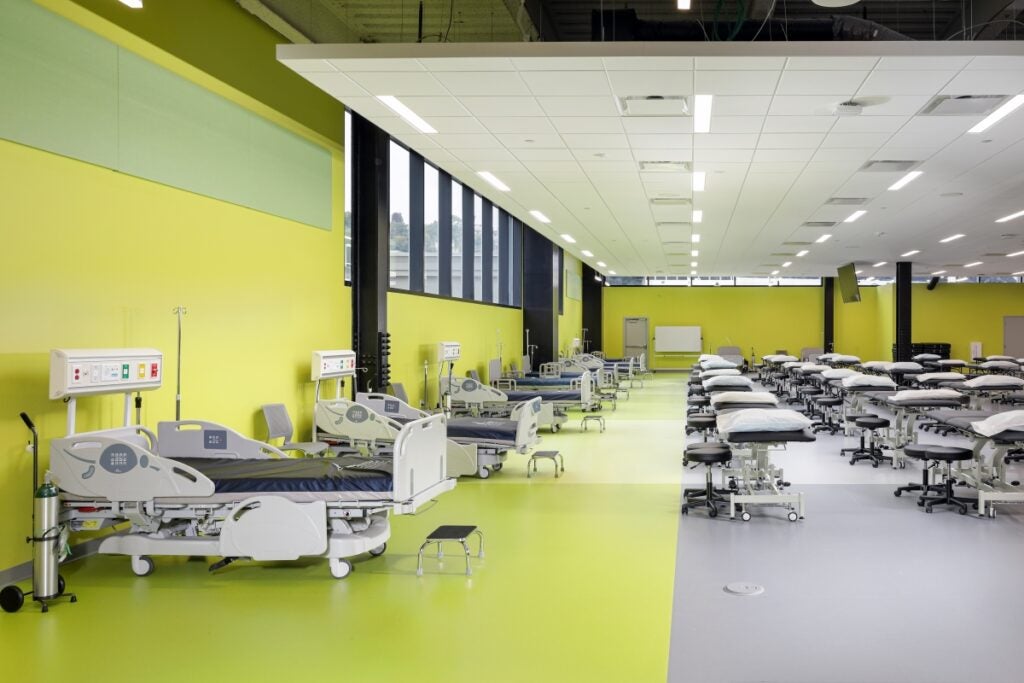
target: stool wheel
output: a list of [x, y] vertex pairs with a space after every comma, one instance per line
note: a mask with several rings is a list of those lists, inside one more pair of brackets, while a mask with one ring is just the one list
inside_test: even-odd
[[708, 516], [712, 518], [716, 518], [718, 515], [718, 511], [717, 509], [713, 504], [712, 507], [708, 508]]
[[794, 511], [790, 511], [787, 516], [789, 521], [794, 522], [798, 521], [798, 514]]
[[741, 520], [745, 522], [750, 521], [751, 517], [750, 513], [744, 510], [741, 514]]

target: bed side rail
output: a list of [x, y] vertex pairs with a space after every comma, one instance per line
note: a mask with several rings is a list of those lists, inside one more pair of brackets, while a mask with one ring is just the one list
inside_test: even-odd
[[422, 502], [416, 498], [447, 480], [447, 419], [442, 413], [408, 423], [402, 429], [395, 443], [393, 470], [393, 493], [395, 502], [413, 502], [411, 509], [396, 509], [396, 513], [414, 512], [417, 505]]
[[[370, 406], [345, 399], [333, 399], [318, 402], [314, 409], [315, 421], [318, 433], [347, 440], [351, 443], [375, 443], [379, 441], [395, 441], [403, 426], [389, 418], [379, 414]], [[389, 396], [390, 400], [399, 400]]]
[[267, 443], [248, 438], [225, 426], [215, 423], [197, 420], [164, 421], [158, 424], [159, 451], [162, 456], [172, 458], [225, 458], [250, 459], [288, 458], [289, 456], [279, 449]]
[[429, 416], [429, 413], [424, 412], [393, 396], [381, 393], [368, 393], [358, 392], [356, 396], [356, 403], [368, 407], [380, 415], [390, 418], [418, 419]]
[[540, 414], [542, 409], [540, 396], [527, 401], [519, 402], [511, 412], [510, 418], [517, 421], [517, 428], [515, 450], [520, 453], [525, 453], [533, 446], [540, 442], [539, 431]]
[[468, 377], [460, 378], [452, 378], [450, 385], [447, 377], [441, 377], [441, 391], [450, 395], [452, 401], [469, 405], [478, 405], [491, 402], [503, 402], [508, 400], [507, 395], [498, 389], [485, 385], [478, 381]]

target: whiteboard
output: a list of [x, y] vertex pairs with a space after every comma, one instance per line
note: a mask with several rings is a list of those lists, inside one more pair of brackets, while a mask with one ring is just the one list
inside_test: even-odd
[[654, 344], [656, 353], [673, 352], [684, 352], [699, 353], [702, 349], [702, 335], [700, 326], [662, 326], [655, 327]]

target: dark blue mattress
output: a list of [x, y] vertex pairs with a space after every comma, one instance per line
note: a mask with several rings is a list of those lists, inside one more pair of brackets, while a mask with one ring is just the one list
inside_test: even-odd
[[[563, 371], [560, 376], [563, 379], [576, 379], [582, 376], [583, 372]], [[541, 377], [539, 372], [531, 372], [526, 374], [526, 378], [540, 379]], [[544, 378], [547, 379], [559, 379], [557, 378]], [[521, 378], [519, 382], [523, 381]]]
[[496, 441], [514, 443], [516, 436], [518, 422], [506, 419], [492, 419], [467, 417], [449, 419], [447, 426], [447, 438], [458, 440]]
[[542, 402], [556, 401], [567, 402], [579, 402], [583, 399], [580, 391], [543, 390], [545, 391], [509, 391], [505, 392], [509, 400], [515, 402], [526, 401], [538, 397], [542, 398]]
[[528, 387], [532, 386], [541, 387], [564, 387], [569, 385], [572, 380], [564, 375], [563, 378], [551, 378], [531, 377], [516, 379], [516, 387]]
[[373, 460], [360, 456], [345, 456], [336, 458], [294, 459], [177, 458], [176, 461], [194, 468], [213, 481], [216, 493], [328, 492], [350, 492], [354, 491], [385, 492], [392, 490], [392, 463], [386, 460]]

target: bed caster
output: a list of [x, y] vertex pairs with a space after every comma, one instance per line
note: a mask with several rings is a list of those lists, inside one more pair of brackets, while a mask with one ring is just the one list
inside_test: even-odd
[[329, 567], [331, 575], [336, 579], [344, 579], [352, 573], [353, 569], [353, 565], [348, 560], [340, 558], [329, 558]]
[[718, 516], [718, 512], [717, 508], [712, 505], [712, 506], [708, 508], [708, 516], [711, 518], [715, 518]]
[[368, 551], [371, 556], [376, 557], [380, 556], [384, 554], [387, 548], [387, 543], [382, 544]]
[[688, 515], [688, 512], [689, 508], [685, 505], [681, 507], [681, 514], [684, 515]]
[[751, 520], [751, 515], [748, 511], [743, 511], [741, 514], [741, 520], [745, 522], [747, 522]]
[[919, 507], [923, 507], [925, 505], [925, 501], [920, 499], [916, 502]]
[[924, 510], [927, 513], [931, 514], [933, 511], [932, 507], [925, 507]]
[[788, 520], [791, 522], [796, 522], [798, 519], [798, 514], [794, 511], [790, 511], [787, 516]]
[[14, 613], [20, 610], [25, 601], [25, 594], [17, 585], [11, 585], [3, 588], [0, 592], [0, 609], [8, 613]]
[[498, 463], [493, 466], [493, 470], [496, 472], [501, 471], [503, 468], [503, 463]]
[[486, 466], [482, 466], [478, 468], [477, 476], [481, 479], [488, 479], [490, 475], [490, 471]]
[[[64, 577], [58, 574], [57, 589], [57, 596], [63, 596], [65, 592], [66, 588], [66, 583]], [[77, 600], [73, 599], [70, 601], [74, 602]]]
[[873, 462], [872, 465], [873, 468], [877, 469], [879, 465], [877, 462]]
[[138, 556], [132, 556], [131, 561], [131, 569], [136, 576], [143, 577], [150, 575], [155, 569], [155, 563], [149, 556], [142, 555]]
[[849, 463], [851, 466], [855, 465], [855, 461], [854, 460], [850, 460]]
[[967, 511], [967, 507], [959, 507], [958, 510], [958, 514], [961, 515], [966, 515]]
[[551, 427], [551, 431], [552, 433], [556, 433], [561, 430], [561, 426], [557, 424], [552, 424]]

